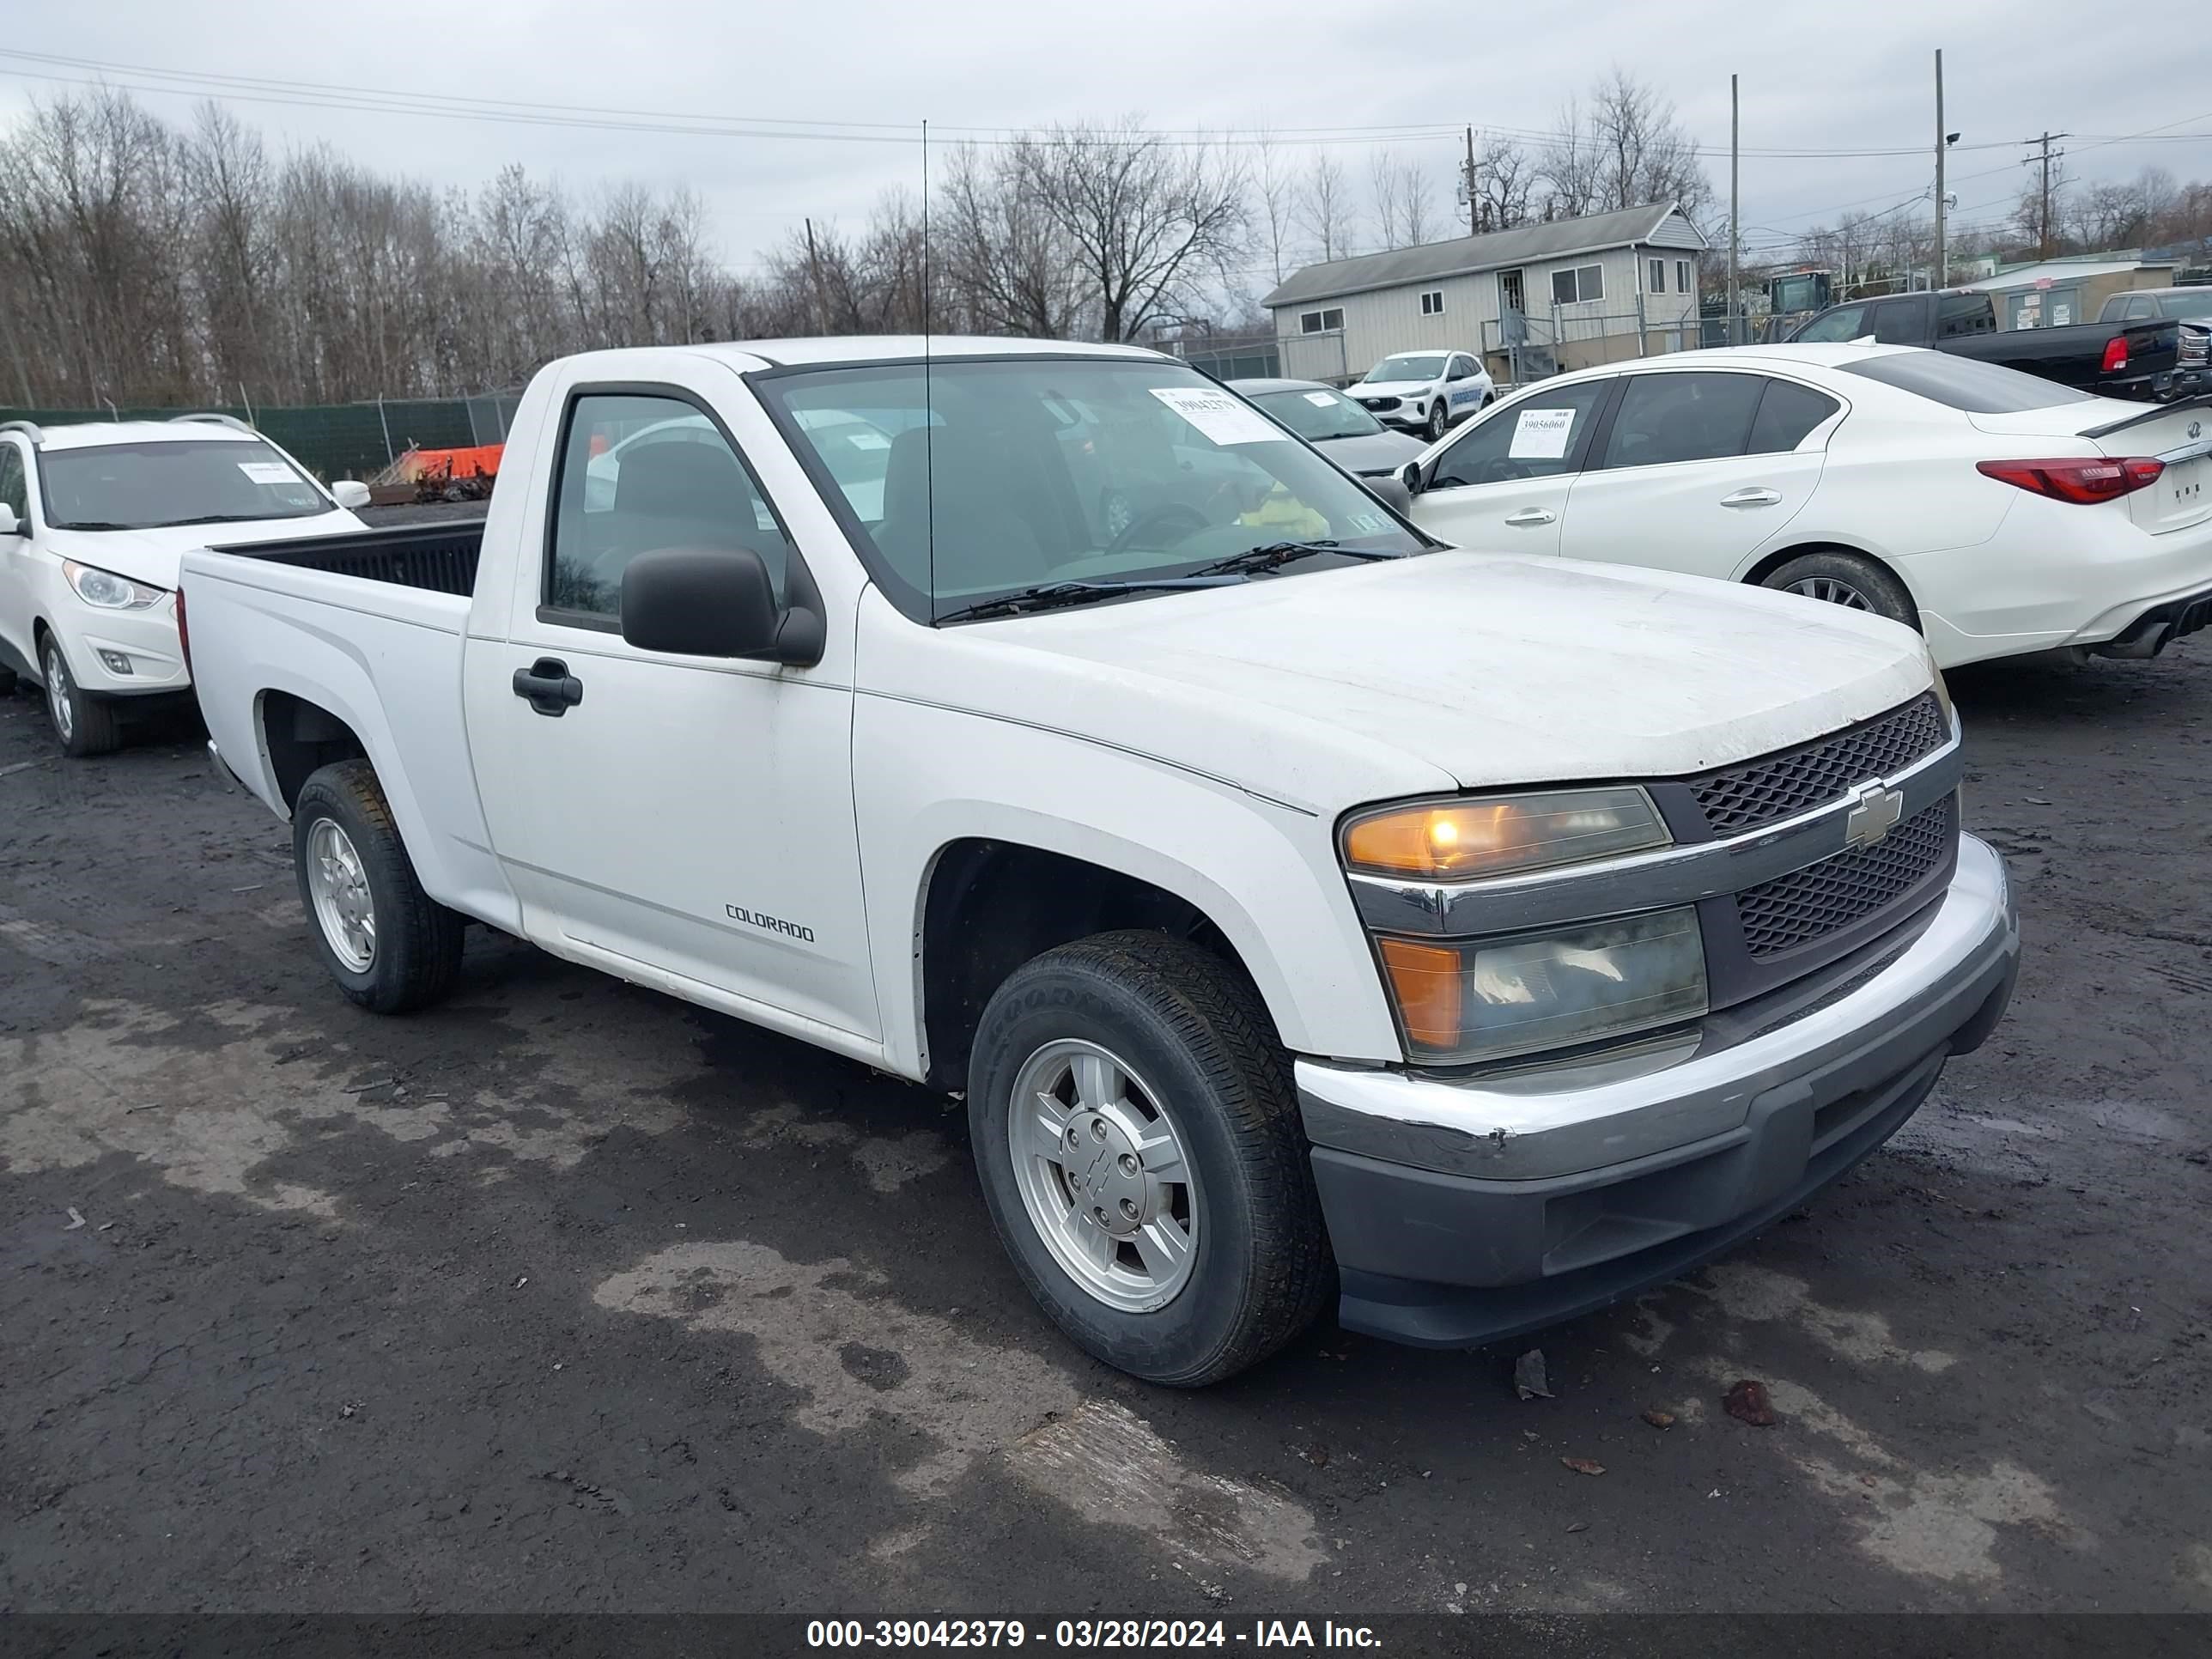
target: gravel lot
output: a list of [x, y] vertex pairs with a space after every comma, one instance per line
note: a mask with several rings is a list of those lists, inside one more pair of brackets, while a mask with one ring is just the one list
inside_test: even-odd
[[[1557, 1400], [1516, 1401], [1510, 1352], [1415, 1353], [1323, 1331], [1233, 1384], [1197, 1396], [1150, 1390], [1087, 1362], [1033, 1311], [988, 1231], [958, 1116], [943, 1100], [803, 1047], [475, 933], [460, 994], [434, 1013], [378, 1022], [343, 1002], [311, 957], [283, 825], [216, 782], [188, 722], [96, 763], [52, 760], [42, 708], [27, 694], [0, 703], [0, 1609], [921, 1611], [1036, 1615], [1606, 1610], [2212, 1610], [2211, 1193], [2212, 836], [2205, 815], [2212, 652], [2197, 641], [2154, 663], [2010, 666], [1956, 676], [1972, 749], [1968, 822], [2006, 851], [2022, 895], [2029, 956], [2012, 1018], [1889, 1147], [1813, 1208], [1699, 1277], [1542, 1337]], [[1753, 1429], [1723, 1414], [1719, 1397], [1740, 1376], [1765, 1381], [1782, 1420]]]

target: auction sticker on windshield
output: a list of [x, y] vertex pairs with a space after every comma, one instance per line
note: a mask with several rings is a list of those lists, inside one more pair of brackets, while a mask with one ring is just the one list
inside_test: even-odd
[[1332, 406], [1334, 400], [1334, 395], [1327, 392], [1315, 392], [1304, 394], [1306, 401], [1318, 407], [1326, 408]]
[[259, 484], [289, 484], [297, 482], [297, 475], [290, 467], [281, 462], [265, 461], [237, 462], [240, 470], [250, 480]]
[[1519, 413], [1509, 450], [1510, 459], [1560, 459], [1565, 456], [1577, 410], [1571, 408], [1524, 410]]
[[1230, 394], [1192, 387], [1151, 388], [1151, 393], [1217, 445], [1224, 446], [1260, 441], [1287, 441], [1289, 434]]

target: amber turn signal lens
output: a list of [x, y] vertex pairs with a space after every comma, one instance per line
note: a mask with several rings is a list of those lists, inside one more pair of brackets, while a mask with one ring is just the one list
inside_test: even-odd
[[1378, 943], [1408, 1037], [1423, 1048], [1434, 1050], [1455, 1049], [1462, 1042], [1462, 962], [1459, 951], [1386, 937]]

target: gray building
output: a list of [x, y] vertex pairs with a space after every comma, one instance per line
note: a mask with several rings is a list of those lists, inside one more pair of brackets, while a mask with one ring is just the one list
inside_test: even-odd
[[1292, 275], [1261, 301], [1274, 319], [1282, 375], [1342, 383], [1389, 354], [1419, 349], [1479, 351], [1500, 381], [1698, 345], [1698, 270], [1707, 240], [1676, 206], [1656, 204], [1455, 239], [1307, 266]]

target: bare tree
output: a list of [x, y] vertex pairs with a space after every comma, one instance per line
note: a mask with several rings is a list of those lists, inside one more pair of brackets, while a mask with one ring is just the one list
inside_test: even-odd
[[1415, 239], [1402, 234], [1401, 211], [1401, 167], [1392, 150], [1379, 147], [1370, 155], [1370, 190], [1378, 245], [1382, 251], [1394, 250]]
[[1529, 222], [1535, 216], [1532, 205], [1540, 180], [1540, 170], [1526, 149], [1511, 138], [1492, 137], [1486, 139], [1475, 163], [1474, 224], [1478, 232], [1487, 232], [1513, 228]]
[[1546, 191], [1541, 216], [1553, 219], [1670, 202], [1694, 221], [1704, 216], [1712, 202], [1712, 190], [1694, 142], [1680, 126], [1673, 104], [1617, 66], [1590, 89], [1588, 106], [1572, 99], [1560, 110], [1542, 172]]
[[1400, 170], [1398, 183], [1398, 218], [1407, 246], [1418, 246], [1435, 239], [1439, 231], [1439, 222], [1429, 175], [1417, 161], [1408, 161]]
[[1103, 339], [1136, 339], [1148, 323], [1187, 311], [1200, 301], [1206, 277], [1221, 278], [1248, 243], [1243, 173], [1226, 149], [1170, 142], [1129, 119], [1109, 125], [1058, 125], [1023, 140], [1016, 148], [1030, 191], [1075, 251], [1089, 290], [1086, 300]]
[[976, 331], [1048, 338], [1066, 337], [1079, 329], [1087, 290], [1077, 265], [1073, 241], [1030, 187], [1030, 174], [1019, 153], [1000, 149], [986, 156], [971, 145], [955, 150], [939, 193], [933, 235], [940, 317]]
[[1319, 259], [1325, 263], [1350, 255], [1357, 232], [1346, 173], [1340, 161], [1325, 150], [1317, 155], [1297, 195], [1296, 209], [1297, 220], [1315, 244]]
[[1288, 156], [1272, 133], [1263, 131], [1255, 141], [1253, 172], [1256, 229], [1269, 261], [1274, 283], [1279, 287], [1285, 278], [1287, 254], [1295, 228], [1297, 193]]

